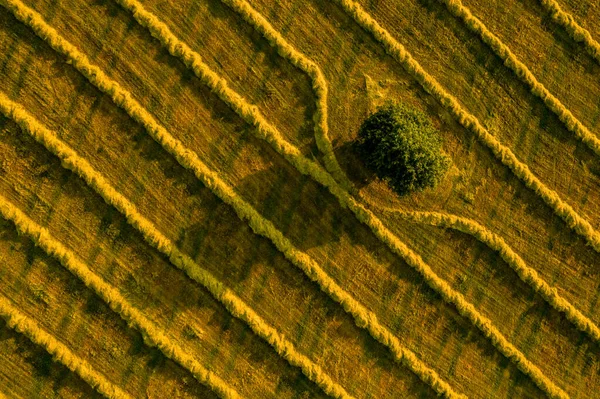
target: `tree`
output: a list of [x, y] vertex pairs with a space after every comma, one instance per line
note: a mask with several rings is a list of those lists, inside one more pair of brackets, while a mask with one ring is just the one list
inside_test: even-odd
[[441, 180], [451, 163], [450, 158], [442, 152], [442, 144], [438, 130], [433, 125], [427, 116], [423, 112], [400, 103], [391, 103], [382, 107], [364, 121], [359, 131], [358, 138], [355, 144], [357, 151], [367, 167], [378, 177], [386, 182], [400, 195], [435, 187]]

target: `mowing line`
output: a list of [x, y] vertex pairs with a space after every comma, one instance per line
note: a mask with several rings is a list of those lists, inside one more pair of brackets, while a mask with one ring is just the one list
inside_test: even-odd
[[515, 271], [522, 281], [530, 286], [556, 310], [562, 313], [581, 331], [587, 334], [596, 342], [600, 342], [600, 328], [567, 300], [558, 293], [557, 289], [548, 284], [533, 268], [529, 267], [521, 257], [498, 235], [471, 219], [445, 213], [409, 211], [384, 207], [370, 203], [373, 206], [386, 212], [400, 214], [404, 219], [414, 222], [433, 226], [453, 229], [469, 235], [486, 245], [491, 249], [499, 253], [502, 259]]
[[584, 28], [576, 22], [572, 15], [566, 12], [560, 7], [559, 3], [554, 0], [540, 0], [540, 3], [545, 10], [550, 13], [554, 22], [563, 27], [576, 42], [581, 42], [589, 53], [596, 61], [600, 63], [600, 44], [592, 36], [589, 31]]
[[344, 8], [348, 14], [352, 15], [357, 23], [383, 45], [387, 53], [397, 60], [423, 87], [426, 91], [436, 98], [455, 118], [459, 123], [472, 132], [490, 149], [495, 156], [532, 190], [538, 194], [570, 228], [583, 237], [593, 247], [595, 251], [600, 252], [600, 234], [567, 203], [563, 201], [557, 193], [546, 186], [529, 170], [528, 166], [520, 161], [509, 148], [502, 144], [482, 126], [478, 119], [463, 109], [457, 100], [451, 95], [431, 76], [420, 65], [397, 40], [354, 1], [350, 0], [334, 0]]
[[[126, 9], [130, 11], [139, 23], [149, 29], [150, 33], [166, 47], [172, 55], [180, 59], [190, 69], [217, 95], [250, 124], [256, 127], [256, 136], [265, 140], [278, 152], [302, 173], [312, 176], [315, 180], [325, 186], [339, 201], [341, 206], [349, 209], [356, 215], [357, 219], [367, 225], [379, 239], [423, 276], [426, 282], [448, 302], [454, 304], [459, 313], [470, 320], [505, 356], [515, 362], [521, 371], [530, 376], [535, 383], [552, 397], [567, 398], [567, 394], [549, 379], [494, 327], [491, 321], [479, 313], [474, 306], [435, 273], [422, 259], [386, 228], [376, 216], [357, 201], [336, 182], [334, 178], [315, 162], [307, 159], [301, 155], [298, 149], [283, 139], [278, 130], [267, 122], [256, 106], [248, 104], [240, 95], [228, 87], [226, 81], [204, 64], [201, 57], [173, 35], [169, 28], [154, 15], [146, 10], [137, 0], [116, 0]], [[288, 259], [299, 266], [312, 279], [318, 282], [335, 300], [348, 302], [344, 306], [354, 316], [358, 326], [366, 326], [369, 332], [377, 339], [386, 344], [392, 339], [399, 343], [389, 330], [378, 322], [374, 313], [368, 310], [336, 284], [309, 256], [295, 248], [274, 226], [270, 221], [266, 220], [244, 201], [239, 199], [249, 209], [243, 209], [250, 225], [258, 224], [255, 232], [269, 237]], [[403, 352], [392, 351], [397, 360], [407, 363], [416, 374], [440, 393], [446, 395], [456, 395], [452, 388], [432, 370], [428, 368], [417, 358], [411, 359], [406, 348]]]
[[[306, 376], [322, 388], [326, 393], [339, 398], [352, 398], [315, 364], [300, 352], [275, 329], [269, 325], [231, 290], [227, 288], [210, 273], [202, 268], [189, 257], [178, 250], [174, 243], [157, 230], [151, 222], [141, 215], [133, 204], [111, 186], [109, 182], [84, 159], [57, 137], [55, 133], [44, 127], [21, 107], [0, 93], [0, 110], [17, 123], [26, 132], [62, 161], [62, 165], [79, 176], [110, 205], [115, 208], [125, 216], [129, 224], [141, 232], [146, 242], [168, 257], [171, 263], [183, 271], [193, 280], [205, 287], [233, 316], [242, 320], [260, 337], [269, 343], [277, 353], [294, 366], [300, 367]], [[150, 331], [147, 335], [162, 348], [166, 355], [173, 354], [174, 360], [194, 373], [197, 379], [226, 398], [238, 398], [239, 396], [228, 384], [206, 369], [180, 348], [169, 342], [167, 337], [158, 332], [154, 332], [155, 328], [141, 313], [131, 307], [119, 293], [107, 283], [95, 276], [93, 282], [98, 287], [97, 291], [103, 290], [107, 292], [107, 302], [114, 301], [119, 303], [115, 307], [126, 313], [127, 320], [131, 319], [139, 325]], [[75, 260], [77, 267], [84, 268], [88, 267]], [[217, 174], [211, 171], [207, 181]]]
[[[396, 359], [407, 366], [424, 381], [432, 386], [438, 392], [452, 398], [465, 397], [454, 392], [448, 384], [440, 379], [436, 372], [426, 366], [410, 351], [402, 346], [396, 337], [378, 322], [375, 315], [367, 310], [338, 286], [310, 257], [295, 248], [287, 238], [247, 203], [237, 196], [234, 190], [223, 182], [216, 173], [208, 168], [199, 158], [196, 153], [186, 148], [163, 127], [126, 91], [97, 67], [91, 64], [83, 54], [59, 35], [55, 30], [44, 22], [40, 15], [26, 6], [19, 0], [2, 0], [16, 17], [35, 31], [38, 36], [46, 41], [58, 52], [66, 56], [75, 68], [100, 90], [108, 94], [116, 105], [122, 108], [135, 120], [144, 126], [150, 135], [183, 166], [193, 171], [198, 179], [216, 195], [233, 208], [242, 220], [246, 220], [255, 233], [269, 238], [278, 249], [294, 264], [298, 266], [328, 294], [354, 316], [357, 325], [366, 329], [377, 340], [390, 348]], [[266, 331], [266, 339], [275, 346], [279, 347], [290, 362], [296, 361], [306, 375], [329, 394], [338, 397], [350, 397], [341, 387], [336, 384], [315, 364], [302, 355], [296, 353], [290, 343], [286, 341], [274, 330]], [[160, 234], [149, 236], [148, 241], [154, 246], [168, 255], [173, 264], [184, 268], [189, 275], [193, 272], [195, 277], [212, 277], [168, 242], [160, 239]], [[224, 296], [223, 300], [232, 306], [238, 305], [233, 295], [225, 296], [228, 292], [217, 280], [206, 280], [207, 288], [212, 289], [215, 294]], [[316, 163], [312, 162], [308, 165], [315, 167], [342, 192], [333, 178]], [[259, 318], [250, 308], [239, 309], [240, 317]], [[185, 45], [177, 41], [170, 41], [169, 51], [183, 51]], [[278, 141], [287, 151], [295, 151], [299, 159], [303, 159], [297, 149], [286, 142]], [[211, 77], [218, 80], [214, 82], [222, 88], [227, 84], [211, 71]], [[132, 217], [136, 214], [131, 214], [128, 218], [135, 227], [139, 224], [139, 220]], [[247, 109], [247, 115], [255, 115], [256, 107]], [[240, 101], [241, 97], [227, 88], [227, 92]], [[261, 324], [250, 326], [257, 328], [266, 328]], [[203, 66], [200, 61], [195, 66]], [[134, 14], [138, 20], [137, 9]], [[131, 208], [123, 209], [131, 212]], [[220, 293], [217, 288], [224, 289]], [[149, 232], [141, 231], [144, 235]]]
[[277, 49], [279, 55], [288, 60], [299, 69], [307, 74], [312, 81], [312, 86], [316, 99], [316, 111], [313, 117], [315, 125], [315, 137], [317, 146], [324, 156], [324, 166], [346, 190], [353, 190], [353, 186], [339, 165], [333, 151], [332, 143], [328, 135], [328, 85], [324, 75], [318, 65], [292, 46], [268, 21], [245, 0], [220, 0], [225, 4], [242, 16], [245, 21], [251, 25], [267, 39], [271, 45]]
[[[32, 319], [23, 314], [16, 306], [12, 305], [7, 298], [0, 296], [0, 316], [6, 320], [7, 326], [24, 335], [34, 343], [44, 348], [58, 362], [62, 364], [81, 378], [99, 393], [108, 398], [128, 399], [132, 397], [110, 382], [105, 376], [93, 369], [91, 365], [73, 353], [70, 349], [44, 330]], [[0, 213], [7, 219], [12, 219], [14, 212], [14, 207], [0, 195]], [[0, 392], [0, 398], [4, 396]]]
[[529, 86], [532, 93], [543, 101], [547, 108], [555, 114], [568, 130], [572, 132], [598, 156], [600, 156], [600, 140], [593, 134], [563, 105], [561, 101], [548, 91], [544, 85], [538, 81], [526, 65], [521, 62], [512, 51], [477, 18], [473, 15], [469, 9], [462, 4], [461, 0], [441, 0], [453, 15], [461, 19], [467, 28], [477, 35], [504, 61], [504, 65], [510, 68], [520, 80]]

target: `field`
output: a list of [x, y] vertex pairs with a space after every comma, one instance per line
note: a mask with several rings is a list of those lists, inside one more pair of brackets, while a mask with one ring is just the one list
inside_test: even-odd
[[[432, 398], [594, 398], [600, 389], [600, 29], [600, 6], [593, 0], [401, 0], [205, 0], [37, 0], [0, 0], [0, 398], [117, 398]], [[451, 168], [437, 188], [400, 198], [365, 169], [352, 145], [363, 120], [390, 98], [423, 110], [442, 133], [444, 151], [452, 160]]]

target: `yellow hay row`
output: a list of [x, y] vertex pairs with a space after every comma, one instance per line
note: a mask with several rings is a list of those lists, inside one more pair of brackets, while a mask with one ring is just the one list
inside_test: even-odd
[[501, 143], [481, 125], [477, 118], [465, 111], [456, 99], [451, 95], [431, 76], [420, 65], [406, 50], [403, 46], [399, 43], [355, 2], [347, 0], [336, 0], [347, 12], [353, 16], [357, 23], [370, 33], [384, 46], [385, 50], [401, 64], [424, 88], [430, 94], [453, 115], [460, 124], [471, 131], [491, 150], [494, 155], [531, 189], [539, 195], [569, 227], [582, 236], [596, 251], [600, 253], [600, 234], [568, 204], [561, 199], [557, 193], [546, 186], [530, 171], [527, 165], [518, 160], [512, 151]]
[[245, 0], [220, 0], [239, 14], [268, 40], [270, 44], [276, 48], [281, 56], [289, 60], [294, 66], [303, 71], [311, 78], [316, 99], [316, 111], [314, 115], [315, 131], [315, 137], [318, 148], [322, 152], [325, 167], [342, 186], [349, 191], [353, 191], [353, 186], [339, 165], [335, 156], [331, 142], [328, 135], [328, 84], [319, 66], [297, 50], [288, 42], [282, 36], [270, 23]]
[[555, 0], [539, 0], [544, 9], [550, 13], [553, 20], [564, 28], [575, 41], [583, 43], [588, 53], [600, 63], [600, 44], [591, 36], [590, 32], [578, 24], [572, 16], [564, 11]]
[[[109, 381], [100, 373], [94, 370], [90, 364], [76, 355], [67, 347], [41, 328], [34, 320], [21, 313], [17, 307], [11, 304], [9, 300], [0, 296], [0, 316], [6, 320], [8, 326], [13, 329], [29, 338], [34, 343], [44, 348], [58, 362], [62, 364], [79, 376], [87, 383], [98, 392], [107, 398], [124, 399], [131, 397]], [[13, 207], [4, 198], [0, 196], [0, 212], [5, 219], [12, 219], [13, 215]], [[0, 392], [0, 397], [4, 396]]]
[[596, 154], [600, 156], [600, 140], [585, 127], [557, 98], [548, 91], [544, 85], [540, 83], [527, 67], [526, 65], [519, 61], [515, 54], [477, 18], [464, 6], [460, 0], [440, 0], [445, 4], [452, 14], [461, 19], [468, 28], [477, 35], [503, 60], [505, 65], [511, 69], [523, 82], [529, 86], [532, 93], [542, 100], [547, 107], [558, 116], [561, 122]]
[[[506, 357], [510, 359], [543, 390], [553, 397], [567, 398], [567, 394], [550, 380], [495, 328], [490, 320], [481, 315], [460, 293], [452, 289], [449, 284], [437, 276], [427, 264], [384, 226], [375, 215], [360, 204], [346, 191], [318, 164], [303, 157], [295, 147], [284, 140], [278, 130], [267, 122], [256, 106], [250, 105], [237, 93], [228, 87], [226, 81], [215, 73], [202, 61], [201, 57], [173, 35], [167, 26], [150, 13], [136, 0], [116, 0], [124, 7], [131, 11], [140, 24], [148, 28], [152, 35], [162, 43], [172, 55], [179, 58], [217, 95], [249, 123], [256, 127], [256, 134], [268, 142], [303, 174], [309, 175], [329, 189], [332, 194], [336, 196], [342, 206], [351, 210], [361, 222], [368, 226], [378, 238], [422, 275], [427, 283], [448, 302], [454, 304], [461, 315], [467, 318], [485, 334], [490, 340]], [[288, 259], [303, 269], [307, 275], [316, 281], [336, 300], [343, 300], [355, 306], [345, 306], [353, 315], [359, 326], [366, 326], [369, 332], [377, 339], [387, 344], [390, 338], [397, 340], [385, 327], [378, 322], [376, 316], [361, 305], [336, 284], [310, 257], [292, 247], [288, 240], [276, 230], [272, 224], [257, 214], [247, 217], [252, 227], [255, 219], [260, 225], [252, 228], [258, 233], [269, 237]], [[417, 375], [430, 384], [439, 392], [446, 395], [455, 395], [450, 386], [436, 375], [432, 378], [433, 369], [425, 373], [424, 365], [420, 362], [416, 364], [406, 355], [395, 350], [392, 343], [392, 351], [397, 359], [409, 365]], [[254, 209], [248, 208], [254, 213]]]
[[[168, 357], [190, 371], [199, 382], [207, 386], [224, 398], [237, 399], [241, 397], [219, 377], [205, 368], [182, 348], [173, 342], [158, 328], [140, 312], [136, 309], [113, 287], [91, 271], [88, 266], [79, 260], [77, 256], [52, 237], [48, 231], [35, 223], [19, 210], [0, 197], [2, 210], [3, 218], [13, 221], [19, 231], [30, 237], [34, 243], [50, 255], [56, 258], [68, 270], [83, 281], [85, 285], [96, 293], [116, 312], [128, 323], [136, 327], [143, 335], [146, 343], [156, 346]], [[21, 124], [27, 124], [34, 129], [39, 130], [39, 125], [34, 121], [19, 122]], [[65, 157], [63, 162], [73, 162], [72, 156], [66, 151], [61, 154]]]
[[[140, 214], [132, 203], [114, 189], [107, 180], [84, 159], [62, 141], [52, 132], [44, 127], [23, 109], [0, 93], [0, 109], [19, 124], [22, 128], [50, 151], [61, 159], [63, 166], [76, 173], [108, 203], [124, 214], [131, 225], [141, 232], [147, 242], [167, 256], [172, 263], [185, 272], [191, 278], [202, 285], [218, 300], [222, 303], [232, 315], [246, 322], [256, 334], [273, 346], [277, 353], [294, 365], [300, 367], [307, 376], [322, 387], [326, 393], [338, 398], [350, 398], [350, 396], [315, 364], [297, 351], [293, 345], [281, 334], [267, 323], [228, 288], [218, 281], [215, 277], [177, 249], [174, 243], [157, 230], [154, 225]], [[223, 380], [205, 369], [179, 348], [168, 350], [166, 354], [173, 353], [179, 363], [193, 371], [199, 380], [227, 398], [239, 397]], [[153, 342], [166, 342], [164, 337], [147, 325], [149, 321], [144, 320], [137, 322], [146, 330], [150, 329], [153, 335], [147, 334]], [[128, 307], [123, 298], [119, 296], [119, 309]], [[140, 313], [132, 309], [128, 309], [128, 313], [133, 313], [138, 319], [144, 319]], [[104, 282], [103, 289], [107, 292], [117, 292]], [[208, 180], [217, 175], [212, 172]], [[107, 299], [112, 298], [119, 294], [115, 293]], [[168, 343], [162, 343], [161, 350]], [[231, 194], [231, 189], [227, 188]]]
[[498, 252], [504, 261], [515, 271], [522, 281], [529, 285], [555, 309], [565, 315], [579, 330], [588, 334], [594, 340], [600, 343], [600, 328], [558, 293], [557, 289], [551, 286], [541, 278], [537, 272], [526, 264], [524, 260], [499, 236], [471, 219], [445, 213], [406, 211], [373, 205], [384, 211], [397, 214], [407, 220], [422, 224], [453, 229], [472, 236], [493, 250]]
[[[193, 171], [198, 178], [221, 199], [232, 207], [242, 220], [247, 220], [250, 226], [256, 233], [269, 238], [284, 255], [320, 285], [321, 289], [337, 301], [354, 316], [359, 327], [364, 327], [378, 340], [389, 347], [397, 359], [407, 366], [439, 392], [449, 397], [464, 397], [455, 393], [437, 374], [422, 363], [415, 355], [400, 344], [397, 338], [379, 323], [373, 313], [368, 311], [338, 286], [310, 257], [294, 248], [287, 238], [243, 200], [198, 158], [197, 154], [186, 148], [167, 131], [121, 87], [98, 68], [92, 65], [84, 55], [58, 35], [56, 31], [45, 23], [39, 14], [27, 7], [19, 0], [2, 0], [8, 3], [16, 17], [31, 28], [57, 51], [67, 56], [72, 65], [77, 69], [92, 83], [102, 91], [110, 95], [114, 103], [123, 109], [135, 120], [142, 124], [153, 138], [175, 157], [181, 165]], [[329, 394], [336, 397], [348, 397], [345, 391], [322, 372], [320, 368], [306, 360], [302, 365], [298, 364], [306, 375], [320, 386]], [[175, 265], [184, 268], [193, 279], [208, 275], [192, 261], [174, 248], [168, 248], [176, 253], [168, 256]], [[265, 338], [282, 349], [283, 354], [289, 359], [294, 360], [295, 354], [281, 336], [274, 331]], [[166, 42], [170, 51], [176, 53], [185, 51], [182, 43], [171, 40]], [[272, 140], [274, 145], [280, 144], [289, 152], [293, 152], [303, 159], [295, 147], [286, 142]], [[166, 251], [165, 241], [148, 237], [161, 251]], [[137, 3], [134, 13], [137, 19], [148, 15]], [[221, 88], [227, 84], [211, 71], [209, 77], [219, 80], [214, 82]], [[227, 305], [236, 305], [231, 295], [223, 295], [222, 301]], [[216, 281], [211, 285], [207, 284], [207, 288], [214, 293], [222, 285]], [[327, 178], [334, 180], [331, 176], [315, 163], [310, 163], [315, 167]], [[255, 314], [247, 309], [237, 311], [244, 317]], [[199, 68], [206, 66], [194, 59], [191, 64]], [[253, 107], [246, 114], [254, 117], [257, 108]], [[229, 95], [241, 100], [240, 96], [227, 89]], [[163, 31], [168, 28], [161, 24], [158, 29]], [[155, 35], [158, 28], [152, 30]]]

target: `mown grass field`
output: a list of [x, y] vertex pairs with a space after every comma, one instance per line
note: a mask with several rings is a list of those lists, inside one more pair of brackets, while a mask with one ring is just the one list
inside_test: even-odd
[[[55, 397], [398, 398], [461, 397], [484, 398], [595, 398], [600, 387], [600, 99], [599, 6], [593, 1], [554, 1], [356, 0], [181, 0], [174, 2], [150, 0], [0, 0], [0, 337], [0, 397]], [[444, 151], [453, 160], [450, 170], [437, 188], [402, 198], [368, 175], [351, 146], [364, 119], [389, 98], [402, 101], [426, 112], [443, 135]]]

